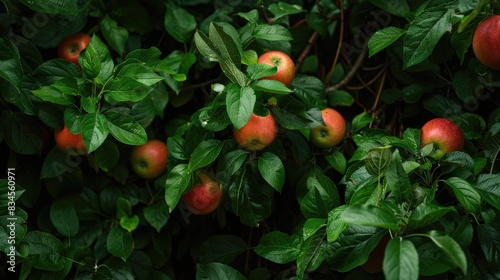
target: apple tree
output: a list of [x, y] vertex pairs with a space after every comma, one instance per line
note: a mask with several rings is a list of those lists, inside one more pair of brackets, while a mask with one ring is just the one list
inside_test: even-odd
[[[499, 72], [491, 59], [500, 55], [495, 47], [497, 29], [475, 36], [482, 22], [499, 23], [500, 6], [496, 0], [418, 0], [410, 1], [350, 0], [291, 0], [287, 1], [173, 0], [70, 0], [66, 1], [2, 0], [0, 39], [0, 150], [3, 175], [0, 180], [0, 278], [5, 279], [214, 279], [451, 279], [495, 279], [500, 277], [500, 180], [498, 158], [500, 147]], [[167, 167], [151, 178], [137, 174], [130, 162], [132, 151], [154, 139], [168, 145]], [[258, 149], [242, 147], [233, 132], [253, 122], [255, 116], [272, 116], [277, 127], [270, 142]], [[72, 156], [57, 147], [53, 132], [64, 126], [81, 137], [87, 153]], [[74, 34], [89, 35], [75, 62], [57, 52], [66, 37]], [[215, 203], [207, 203], [191, 192], [208, 181]], [[290, 57], [292, 62], [263, 63], [259, 57], [277, 51]], [[338, 139], [333, 145], [318, 145], [316, 138], [327, 132], [332, 123]], [[331, 121], [322, 113], [326, 108], [339, 114]], [[446, 119], [432, 126], [432, 140], [426, 123], [434, 119]], [[197, 212], [189, 204], [211, 207]], [[269, 131], [269, 126], [263, 124], [252, 131]], [[441, 124], [453, 123], [454, 130]]]

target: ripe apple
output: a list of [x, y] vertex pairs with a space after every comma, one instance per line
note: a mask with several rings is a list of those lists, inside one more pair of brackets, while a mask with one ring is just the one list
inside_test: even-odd
[[270, 76], [263, 77], [262, 79], [267, 79], [279, 81], [286, 85], [288, 87], [290, 87], [295, 76], [295, 65], [293, 61], [286, 53], [279, 51], [268, 51], [260, 56], [258, 59], [258, 63], [266, 64], [277, 67], [277, 72]]
[[435, 150], [430, 156], [436, 159], [440, 158], [446, 153], [453, 151], [458, 151], [464, 149], [464, 142], [465, 142], [463, 133], [459, 126], [453, 122], [447, 119], [443, 118], [435, 118], [430, 120], [424, 124], [421, 130], [421, 147], [422, 147], [431, 143], [435, 144]]
[[346, 123], [344, 119], [341, 114], [337, 111], [331, 108], [326, 108], [321, 111], [323, 120], [326, 126], [318, 126], [310, 130], [310, 141], [315, 145], [320, 148], [327, 149], [331, 148], [339, 144], [343, 139], [346, 132]]
[[473, 37], [472, 41], [472, 45], [473, 51], [478, 60], [483, 64], [492, 69], [500, 70], [500, 50], [498, 47], [500, 44], [500, 38], [498, 35], [500, 31], [500, 15], [494, 15], [489, 17], [480, 23], [476, 28]]
[[201, 181], [201, 184], [196, 185], [188, 192], [182, 195], [181, 199], [185, 204], [188, 209], [193, 213], [198, 215], [202, 215], [207, 214], [213, 212], [217, 208], [221, 201], [223, 190], [222, 186], [220, 185], [213, 179], [207, 174], [203, 171], [201, 171], [197, 174]]
[[273, 142], [277, 136], [278, 126], [275, 120], [273, 115], [271, 113], [265, 116], [257, 116], [253, 112], [248, 122], [243, 127], [238, 130], [233, 127], [233, 135], [238, 144], [245, 149], [252, 151], [262, 150]]
[[385, 253], [385, 250], [389, 241], [390, 241], [390, 237], [389, 235], [385, 235], [379, 242], [376, 247], [372, 250], [367, 261], [360, 267], [367, 272], [372, 273], [378, 273], [382, 271], [383, 267], [383, 261]]
[[168, 149], [165, 143], [159, 140], [155, 139], [150, 139], [147, 143], [142, 145], [136, 146], [132, 149], [130, 157], [130, 161], [132, 168], [136, 174], [143, 178], [147, 179], [151, 179], [155, 178], [164, 172], [167, 166]]
[[87, 149], [84, 144], [81, 134], [74, 134], [69, 131], [66, 125], [63, 126], [65, 127], [54, 130], [54, 136], [55, 142], [58, 148], [63, 151], [70, 155], [82, 155], [87, 154]]
[[60, 42], [58, 46], [58, 57], [62, 58], [71, 62], [80, 67], [80, 65], [78, 61], [81, 51], [85, 49], [91, 40], [91, 38], [88, 34], [84, 33], [76, 33], [63, 38]]

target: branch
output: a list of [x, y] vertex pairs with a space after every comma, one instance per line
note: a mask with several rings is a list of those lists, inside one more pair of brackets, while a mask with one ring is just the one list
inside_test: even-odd
[[343, 87], [347, 85], [347, 84], [353, 77], [357, 71], [358, 71], [367, 55], [368, 48], [367, 44], [364, 44], [360, 54], [355, 62], [355, 63], [351, 69], [346, 75], [342, 81], [341, 81], [337, 84], [329, 87], [325, 89], [326, 93], [331, 92]]

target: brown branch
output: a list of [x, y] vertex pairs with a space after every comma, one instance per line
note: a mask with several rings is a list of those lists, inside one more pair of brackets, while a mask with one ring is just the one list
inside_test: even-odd
[[340, 55], [344, 34], [344, 13], [343, 0], [339, 0], [340, 20], [340, 28], [339, 26], [340, 31], [339, 40], [337, 48], [332, 66], [325, 80], [324, 85], [328, 84], [332, 76], [338, 61], [338, 59]]
[[297, 59], [295, 65], [296, 65], [295, 70], [296, 74], [306, 56], [308, 55], [317, 38], [318, 38], [318, 33], [315, 31], [311, 36], [308, 41], [308, 43]]
[[368, 48], [367, 44], [365, 44], [361, 50], [360, 54], [356, 60], [353, 66], [350, 70], [346, 75], [343, 80], [336, 84], [325, 89], [326, 92], [331, 92], [343, 87], [347, 85], [347, 84], [354, 76], [360, 68], [367, 54]]

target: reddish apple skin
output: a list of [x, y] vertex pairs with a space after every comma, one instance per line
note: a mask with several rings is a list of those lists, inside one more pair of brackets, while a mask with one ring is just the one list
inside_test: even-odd
[[238, 130], [233, 127], [233, 135], [238, 144], [243, 148], [251, 151], [255, 151], [262, 150], [273, 142], [277, 136], [278, 130], [278, 126], [275, 120], [273, 115], [271, 113], [263, 117], [256, 115], [252, 113], [252, 114], [248, 122], [242, 128]]
[[268, 51], [260, 56], [258, 59], [258, 63], [266, 64], [277, 67], [277, 71], [274, 75], [263, 77], [262, 79], [276, 80], [281, 82], [288, 87], [290, 87], [295, 76], [295, 65], [293, 61], [286, 53], [279, 51]]
[[58, 46], [58, 57], [62, 58], [71, 62], [80, 67], [80, 65], [78, 61], [81, 51], [85, 49], [91, 40], [91, 38], [88, 34], [84, 33], [76, 33], [63, 38], [60, 42]]
[[165, 143], [161, 141], [156, 139], [152, 139], [145, 144], [138, 146], [136, 146], [132, 149], [130, 157], [130, 161], [132, 168], [136, 174], [143, 178], [148, 179], [153, 179], [157, 177], [162, 174], [165, 170], [167, 166], [168, 160], [168, 151], [167, 147]]
[[326, 108], [321, 111], [323, 120], [326, 126], [319, 126], [311, 129], [309, 137], [311, 142], [315, 145], [320, 148], [327, 149], [331, 148], [339, 144], [343, 139], [345, 135], [346, 131], [346, 123], [342, 115], [337, 111], [331, 108]]
[[202, 184], [196, 185], [188, 192], [182, 195], [181, 199], [185, 204], [189, 211], [190, 211], [194, 214], [201, 215], [205, 215], [210, 213], [214, 211], [219, 205], [221, 201], [223, 190], [221, 185], [220, 185], [204, 172], [199, 172], [198, 176], [201, 180]]
[[480, 23], [476, 28], [473, 37], [472, 41], [472, 45], [473, 51], [478, 60], [483, 64], [492, 69], [500, 70], [500, 15], [494, 15], [489, 17]]
[[421, 147], [433, 143], [436, 147], [435, 151], [429, 156], [439, 159], [446, 153], [454, 151], [459, 151], [463, 149], [465, 142], [464, 135], [460, 127], [453, 122], [445, 118], [435, 118], [430, 120], [424, 124], [421, 130]]

